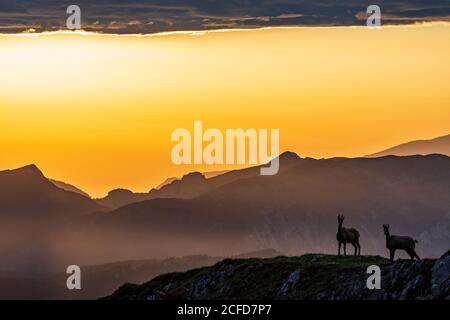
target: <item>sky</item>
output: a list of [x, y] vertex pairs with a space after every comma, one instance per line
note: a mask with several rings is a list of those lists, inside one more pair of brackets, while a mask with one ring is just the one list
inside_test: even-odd
[[[450, 0], [376, 0], [382, 11], [382, 28], [367, 29], [365, 9], [373, 0], [20, 0], [0, 0], [0, 171], [35, 164], [46, 177], [72, 184], [98, 199], [117, 187], [145, 193], [170, 177], [179, 177], [193, 171], [205, 172], [231, 170], [249, 165], [176, 165], [171, 158], [173, 148], [172, 133], [182, 127], [193, 133], [194, 121], [202, 121], [205, 129], [214, 128], [224, 133], [226, 129], [279, 129], [280, 152], [291, 151], [304, 158], [361, 157], [413, 140], [433, 138], [450, 134]], [[82, 32], [66, 31], [66, 7], [71, 4], [80, 5], [82, 12]], [[64, 237], [57, 241], [70, 249], [79, 249], [79, 243], [70, 246], [70, 239]], [[16, 231], [12, 229], [0, 236], [9, 236]], [[50, 252], [59, 252], [60, 248], [52, 246]], [[20, 238], [20, 232], [6, 242]]]
[[301, 27], [165, 34], [151, 36], [66, 33], [31, 35], [0, 35], [0, 171], [34, 163], [49, 177], [76, 185], [95, 197], [103, 196], [110, 190], [119, 187], [146, 192], [169, 177], [180, 176], [189, 171], [210, 171], [234, 168], [229, 166], [178, 166], [172, 163], [170, 156], [174, 143], [169, 139], [173, 130], [184, 127], [192, 132], [194, 120], [202, 120], [205, 128], [255, 128], [280, 129], [280, 149], [293, 151], [304, 157], [363, 156], [406, 141], [431, 138], [450, 133], [450, 26], [444, 22], [412, 26], [386, 26], [380, 29], [369, 29], [365, 27]]

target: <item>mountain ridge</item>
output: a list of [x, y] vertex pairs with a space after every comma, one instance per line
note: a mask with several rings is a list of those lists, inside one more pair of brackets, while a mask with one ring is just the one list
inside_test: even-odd
[[[0, 171], [0, 215], [7, 218], [15, 218], [10, 214], [23, 215], [28, 216], [32, 211], [33, 214], [53, 216], [70, 216], [74, 214], [82, 214], [102, 210], [102, 207], [89, 198], [78, 193], [62, 189], [49, 180], [36, 165], [32, 164], [14, 169]], [[5, 214], [10, 216], [6, 217]]]
[[450, 156], [450, 134], [442, 136], [430, 139], [425, 139], [409, 141], [389, 148], [366, 156], [367, 157], [377, 157], [391, 155], [403, 156], [418, 155], [441, 154], [445, 155]]
[[227, 179], [218, 182], [211, 179], [213, 188], [193, 198], [161, 198], [132, 203], [103, 214], [93, 214], [86, 217], [86, 223], [94, 228], [98, 227], [119, 232], [127, 230], [137, 238], [161, 234], [173, 241], [181, 236], [186, 240], [191, 239], [201, 251], [208, 252], [214, 247], [235, 251], [239, 248], [249, 251], [262, 247], [271, 247], [289, 254], [295, 254], [307, 251], [320, 251], [328, 253], [335, 248], [336, 217], [338, 213], [345, 215], [351, 225], [359, 229], [364, 243], [362, 250], [373, 254], [384, 249], [385, 245], [381, 227], [385, 222], [395, 226], [397, 232], [412, 235], [420, 241], [419, 250], [429, 256], [435, 256], [448, 244], [450, 232], [450, 218], [447, 204], [450, 200], [450, 157], [443, 155], [430, 155], [425, 156], [365, 158], [299, 159], [287, 167], [281, 166], [279, 174], [274, 176], [260, 176], [257, 167], [231, 173], [240, 176], [229, 179], [224, 175], [215, 179]]
[[[115, 209], [133, 203], [159, 198], [171, 198], [188, 199], [202, 194], [210, 190], [235, 179], [240, 179], [239, 175], [245, 174], [251, 176], [255, 176], [260, 174], [259, 168], [265, 165], [260, 165], [236, 170], [222, 171], [202, 173], [195, 171], [186, 174], [180, 179], [174, 178], [170, 178], [165, 181], [170, 180], [170, 183], [166, 183], [159, 187], [151, 189], [148, 193], [135, 193], [127, 189], [117, 189], [110, 191], [106, 197], [102, 198], [96, 199], [98, 203], [111, 209]], [[295, 152], [286, 151], [279, 155], [280, 163], [280, 168], [284, 169], [284, 167], [301, 158]]]
[[54, 184], [59, 188], [64, 190], [69, 191], [76, 193], [78, 193], [88, 198], [91, 198], [91, 196], [87, 193], [73, 185], [69, 184], [65, 182], [49, 178], [48, 180]]
[[[0, 209], [1, 217], [19, 218], [18, 211], [24, 213], [21, 220], [13, 228], [4, 224], [0, 237], [6, 249], [0, 250], [2, 270], [28, 269], [33, 266], [42, 270], [53, 268], [76, 259], [80, 265], [105, 263], [113, 261], [149, 257], [160, 257], [199, 254], [227, 256], [238, 251], [253, 251], [269, 247], [289, 255], [311, 252], [335, 253], [336, 247], [337, 213], [346, 215], [344, 226], [357, 228], [361, 236], [361, 253], [366, 254], [379, 254], [385, 251], [385, 242], [381, 225], [389, 223], [394, 234], [409, 235], [420, 241], [416, 250], [421, 257], [435, 257], [448, 247], [450, 240], [450, 169], [450, 157], [443, 155], [411, 156], [406, 157], [390, 156], [375, 158], [340, 158], [322, 159], [302, 158], [290, 153], [280, 157], [280, 169], [278, 175], [261, 177], [259, 167], [254, 167], [231, 171], [207, 180], [198, 173], [190, 176], [182, 189], [179, 185], [160, 197], [133, 203], [111, 210], [92, 206], [92, 200], [71, 192], [61, 190], [52, 184], [33, 167], [24, 168], [19, 176], [32, 177], [40, 182], [35, 184], [26, 179], [13, 188], [4, 178], [5, 174], [0, 172]], [[192, 192], [189, 198], [177, 198], [176, 194], [184, 189]], [[79, 199], [89, 202], [87, 207], [79, 207]], [[23, 222], [30, 223], [30, 228], [25, 230]], [[48, 218], [63, 217], [64, 221]], [[40, 222], [44, 228], [35, 228]], [[53, 214], [45, 215], [49, 209]]]

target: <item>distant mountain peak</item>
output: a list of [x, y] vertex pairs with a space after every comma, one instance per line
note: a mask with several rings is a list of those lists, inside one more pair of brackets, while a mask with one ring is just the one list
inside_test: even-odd
[[290, 151], [286, 151], [281, 154], [280, 154], [279, 158], [282, 159], [293, 159], [298, 160], [296, 159], [301, 159], [301, 157], [294, 152]]
[[40, 171], [36, 165], [34, 164], [28, 164], [30, 165], [26, 165], [22, 167], [20, 167], [14, 170], [29, 170]]
[[0, 217], [6, 217], [9, 219], [16, 218], [20, 219], [38, 215], [42, 218], [67, 217], [73, 215], [80, 215], [100, 210], [103, 208], [87, 197], [81, 195], [64, 189], [57, 186], [46, 177], [36, 165], [31, 164], [16, 169], [10, 170], [0, 171]]
[[19, 173], [23, 174], [32, 175], [37, 175], [43, 177], [45, 177], [44, 176], [41, 170], [34, 164], [30, 164], [16, 169], [8, 170], [11, 172]]
[[112, 190], [108, 192], [109, 197], [111, 195], [126, 195], [133, 194], [133, 192], [127, 189], [122, 188], [118, 188], [113, 190]]
[[204, 175], [200, 172], [194, 171], [196, 172], [191, 172], [187, 174], [182, 177], [182, 180], [204, 180], [206, 179]]

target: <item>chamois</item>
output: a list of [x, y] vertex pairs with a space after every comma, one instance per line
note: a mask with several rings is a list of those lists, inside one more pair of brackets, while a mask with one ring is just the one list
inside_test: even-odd
[[344, 255], [346, 255], [346, 245], [347, 243], [351, 243], [354, 247], [355, 250], [354, 253], [355, 256], [360, 255], [359, 233], [356, 229], [352, 228], [344, 228], [343, 229], [342, 224], [344, 220], [344, 216], [342, 215], [338, 215], [338, 225], [337, 240], [339, 245], [338, 248], [338, 255], [340, 255], [341, 245], [342, 243], [344, 246]]
[[395, 250], [405, 250], [412, 260], [416, 257], [420, 261], [420, 258], [415, 251], [415, 245], [418, 241], [408, 236], [402, 236], [390, 235], [389, 230], [389, 224], [383, 224], [383, 228], [386, 239], [386, 246], [389, 250], [390, 254], [390, 261], [393, 262], [394, 260]]

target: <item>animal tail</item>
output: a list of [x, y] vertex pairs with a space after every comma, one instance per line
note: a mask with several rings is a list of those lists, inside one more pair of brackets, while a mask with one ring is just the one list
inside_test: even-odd
[[420, 241], [414, 239], [414, 242], [417, 243]]

